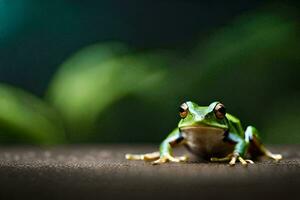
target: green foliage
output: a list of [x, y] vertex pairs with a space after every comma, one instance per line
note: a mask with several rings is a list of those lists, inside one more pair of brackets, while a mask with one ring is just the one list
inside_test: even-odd
[[0, 88], [0, 138], [1, 142], [19, 142], [31, 144], [50, 144], [61, 143], [65, 142], [65, 138], [63, 129], [61, 124], [59, 120], [59, 116], [45, 103], [36, 97], [26, 92], [16, 88], [9, 86], [1, 84]]
[[21, 90], [5, 85], [0, 85], [0, 142], [21, 142], [26, 143], [49, 144], [65, 142], [113, 142], [160, 141], [175, 126], [178, 119], [175, 117], [178, 104], [185, 100], [190, 99], [205, 105], [215, 100], [221, 100], [227, 105], [229, 112], [238, 115], [245, 125], [255, 125], [269, 142], [278, 143], [283, 142], [298, 143], [300, 139], [297, 133], [297, 123], [299, 119], [300, 109], [296, 102], [300, 96], [298, 83], [300, 42], [297, 36], [299, 32], [299, 23], [292, 17], [286, 14], [282, 15], [267, 11], [261, 11], [239, 17], [230, 24], [201, 40], [187, 57], [180, 52], [154, 51], [136, 51], [118, 43], [108, 43], [92, 45], [81, 50], [70, 57], [62, 64], [50, 83], [45, 102]]
[[[300, 139], [299, 130], [300, 114], [299, 101], [299, 97], [294, 97], [290, 96], [288, 97], [284, 97], [280, 98], [275, 101], [273, 106], [267, 110], [268, 116], [264, 119], [263, 129], [266, 134], [264, 139], [271, 143], [298, 143], [299, 145]], [[284, 104], [281, 102], [289, 102]]]
[[[292, 103], [300, 97], [297, 75], [300, 71], [298, 66], [300, 57], [296, 55], [300, 48], [300, 42], [297, 33], [299, 33], [298, 23], [291, 17], [277, 15], [271, 12], [258, 12], [251, 15], [241, 16], [230, 25], [214, 34], [209, 39], [201, 43], [193, 55], [196, 59], [195, 63], [198, 74], [201, 74], [199, 78], [194, 77], [190, 87], [196, 89], [196, 87], [203, 92], [195, 98], [200, 98], [204, 101], [211, 101], [208, 99], [220, 99], [229, 106], [229, 111], [242, 117], [242, 122], [246, 125], [253, 124], [259, 127], [263, 135], [270, 142], [276, 143], [298, 141], [294, 125], [297, 118], [292, 117], [291, 110], [295, 113], [299, 113], [300, 109]], [[284, 136], [277, 132], [284, 129], [286, 133]], [[281, 111], [283, 107], [288, 107], [292, 109], [283, 111]], [[270, 118], [272, 118], [276, 124], [270, 123]]]
[[138, 90], [142, 90], [160, 81], [163, 76], [162, 70], [151, 66], [154, 62], [150, 60], [158, 57], [150, 57], [142, 55], [130, 54], [126, 54], [127, 50], [124, 46], [115, 44], [108, 44], [104, 45], [94, 45], [84, 49], [77, 53], [63, 64], [52, 83], [48, 97], [53, 106], [58, 109], [65, 119], [69, 129], [69, 138], [72, 141], [85, 141], [91, 131], [94, 127], [97, 117], [102, 114], [105, 109], [125, 96]]

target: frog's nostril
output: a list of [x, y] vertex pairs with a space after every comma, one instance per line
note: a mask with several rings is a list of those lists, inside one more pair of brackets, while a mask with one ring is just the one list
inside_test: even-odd
[[200, 121], [204, 119], [204, 116], [200, 115], [198, 115], [197, 114], [196, 121]]

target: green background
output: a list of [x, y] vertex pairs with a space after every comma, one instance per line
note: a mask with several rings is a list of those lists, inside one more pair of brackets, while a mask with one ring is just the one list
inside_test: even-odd
[[300, 121], [299, 47], [299, 3], [292, 1], [232, 1], [228, 2], [183, 0], [173, 1], [103, 1], [55, 0], [49, 1], [27, 0], [0, 0], [0, 144], [38, 144], [45, 145], [54, 144], [118, 142], [123, 143], [146, 142], [160, 142], [179, 122], [178, 107], [183, 101], [192, 100], [201, 105], [207, 105], [213, 101], [218, 100], [224, 103], [228, 111], [240, 118], [244, 126], [253, 125], [259, 129], [264, 140], [268, 143], [300, 143], [299, 125]]

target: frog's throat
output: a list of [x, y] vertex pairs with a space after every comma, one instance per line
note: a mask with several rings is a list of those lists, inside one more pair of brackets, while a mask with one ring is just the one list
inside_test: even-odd
[[221, 156], [225, 156], [233, 150], [231, 145], [228, 143], [224, 142], [224, 138], [226, 137], [226, 129], [208, 126], [201, 126], [197, 125], [199, 126], [189, 126], [180, 128], [181, 133], [184, 138], [185, 138], [186, 142], [185, 144], [188, 149], [202, 157]]

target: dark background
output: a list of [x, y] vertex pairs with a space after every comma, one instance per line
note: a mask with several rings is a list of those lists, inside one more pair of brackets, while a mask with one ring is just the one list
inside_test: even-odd
[[159, 142], [175, 127], [179, 119], [177, 112], [179, 105], [186, 100], [192, 100], [202, 105], [208, 105], [211, 101], [220, 100], [225, 104], [229, 112], [239, 117], [244, 125], [254, 125], [260, 130], [263, 138], [269, 143], [300, 143], [299, 128], [300, 117], [299, 96], [299, 3], [291, 1], [232, 1], [228, 2], [183, 0], [173, 1], [103, 1], [55, 0], [49, 1], [27, 0], [0, 0], [0, 7], [0, 99], [0, 143], [54, 144], [63, 143], [118, 142]]

